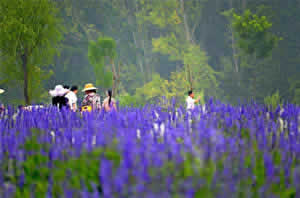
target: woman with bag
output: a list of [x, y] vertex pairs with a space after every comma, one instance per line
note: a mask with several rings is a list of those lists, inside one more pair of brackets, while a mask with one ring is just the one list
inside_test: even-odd
[[100, 96], [96, 93], [97, 88], [96, 87], [95, 88], [93, 84], [89, 83], [88, 85], [87, 83], [82, 91], [86, 93], [85, 94], [84, 98], [82, 102], [82, 106], [81, 111], [85, 112], [86, 111], [90, 112], [92, 111], [101, 110]]

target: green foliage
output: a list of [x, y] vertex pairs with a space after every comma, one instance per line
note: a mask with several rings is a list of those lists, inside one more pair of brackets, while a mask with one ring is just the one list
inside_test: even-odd
[[[3, 0], [0, 4], [0, 8], [2, 16], [0, 18], [0, 25], [1, 29], [0, 34], [1, 35], [0, 44], [2, 53], [8, 55], [16, 57], [26, 52], [31, 53], [39, 52], [40, 53], [50, 47], [55, 43], [61, 38], [61, 19], [57, 17], [58, 11], [54, 3], [47, 0], [30, 0], [26, 1], [10, 0]], [[33, 61], [40, 58], [35, 56]]]
[[296, 88], [298, 89], [295, 89], [294, 93], [294, 97], [292, 102], [299, 105], [300, 103], [300, 88]]
[[188, 83], [186, 90], [190, 89], [191, 87], [196, 90], [202, 90], [211, 96], [217, 96], [217, 92], [218, 86], [217, 77], [218, 73], [214, 71], [211, 66], [208, 65], [208, 59], [204, 51], [201, 50], [199, 46], [190, 44], [185, 46], [180, 44], [176, 39], [174, 34], [169, 37], [160, 38], [153, 40], [153, 44], [154, 50], [163, 54], [169, 55], [170, 60], [175, 61], [182, 61], [184, 65], [184, 79], [180, 79]]
[[[82, 190], [82, 184], [84, 184], [91, 193], [94, 190], [92, 185], [96, 185], [98, 192], [102, 191], [99, 179], [99, 163], [101, 167], [100, 156], [104, 157], [108, 160], [112, 161], [114, 166], [118, 167], [121, 160], [121, 156], [115, 149], [109, 148], [101, 148], [95, 149], [91, 152], [84, 152], [77, 158], [71, 158], [66, 155], [63, 160], [50, 161], [49, 157], [42, 154], [42, 151], [47, 151], [50, 147], [49, 145], [37, 142], [37, 138], [42, 131], [33, 131], [33, 136], [27, 140], [24, 146], [27, 152], [32, 153], [31, 155], [27, 156], [22, 165], [22, 169], [24, 170], [24, 185], [17, 188], [16, 196], [17, 198], [22, 197], [29, 198], [32, 192], [37, 197], [44, 197], [48, 191], [49, 179], [51, 176], [54, 180], [53, 189], [53, 197], [61, 197], [63, 191], [62, 187], [63, 183], [72, 189], [79, 191]], [[15, 178], [11, 178], [10, 181], [16, 184], [20, 178], [21, 174], [20, 172]], [[51, 171], [48, 165], [51, 163]], [[31, 192], [33, 188], [35, 191]]]
[[131, 106], [136, 107], [141, 105], [141, 103], [139, 102], [137, 97], [133, 95], [133, 96], [128, 94], [128, 93], [123, 94], [125, 93], [122, 94], [117, 97], [117, 101], [118, 101], [120, 106], [125, 107]]
[[152, 81], [149, 81], [151, 82], [145, 84], [143, 87], [139, 88], [136, 89], [136, 91], [135, 95], [140, 104], [152, 103], [153, 104], [158, 102], [164, 96], [165, 96], [167, 91], [166, 88], [165, 84], [166, 80], [162, 79], [159, 74], [154, 74], [153, 77]]
[[[32, 85], [28, 87], [29, 93], [26, 94], [33, 97], [35, 96], [40, 97], [36, 90], [41, 87], [33, 86], [33, 84], [39, 84], [40, 80], [47, 78], [47, 76], [42, 74], [43, 72], [41, 66], [45, 66], [52, 62], [53, 56], [58, 52], [58, 44], [62, 37], [63, 28], [61, 19], [58, 15], [58, 10], [55, 3], [49, 0], [28, 0], [24, 1], [14, 0], [4, 0], [0, 2], [0, 50], [3, 57], [1, 59], [3, 70], [8, 72], [1, 76], [5, 82], [18, 83], [18, 85], [29, 86], [23, 83], [25, 78], [24, 75], [25, 70], [27, 70], [29, 81], [31, 81]], [[38, 75], [29, 75], [30, 72]]]
[[199, 46], [194, 45], [190, 45], [186, 50], [183, 55], [184, 58], [183, 61], [184, 62], [187, 75], [188, 77], [188, 71], [186, 68], [189, 67], [191, 68], [191, 74], [193, 89], [198, 90], [202, 90], [208, 95], [212, 97], [213, 96], [217, 97], [218, 87], [218, 83], [217, 79], [218, 73], [209, 65], [208, 64], [208, 58], [206, 54], [203, 50], [201, 50]]
[[[233, 11], [235, 10], [231, 10], [223, 14], [230, 18], [232, 22], [231, 26], [232, 32], [232, 42], [233, 49], [243, 52], [243, 54], [239, 52], [235, 52], [234, 56], [239, 55], [243, 55], [242, 59], [246, 60], [247, 64], [244, 64], [248, 67], [243, 69], [246, 73], [245, 72], [247, 80], [252, 84], [247, 86], [250, 87], [249, 92], [251, 92], [251, 97], [257, 100], [259, 95], [260, 90], [257, 86], [261, 80], [261, 78], [266, 77], [260, 74], [262, 70], [267, 70], [263, 68], [266, 58], [270, 56], [273, 50], [278, 44], [280, 38], [275, 35], [272, 31], [272, 24], [266, 16], [262, 16], [258, 14], [253, 13], [249, 10], [244, 11], [244, 14], [239, 15]], [[235, 61], [235, 72], [237, 73], [239, 69], [239, 61], [238, 57], [234, 57]], [[241, 84], [241, 81], [244, 76], [240, 73], [239, 76], [239, 84]]]
[[110, 38], [105, 38], [99, 37], [97, 41], [98, 42], [92, 41], [90, 42], [89, 51], [89, 59], [92, 64], [103, 64], [105, 63], [105, 59], [108, 58], [110, 60], [114, 59], [116, 55], [116, 44], [114, 39]]
[[277, 108], [278, 106], [278, 105], [282, 104], [281, 98], [278, 90], [273, 94], [264, 98], [264, 103], [269, 107], [273, 109]]
[[144, 0], [140, 0], [141, 4], [145, 7], [149, 14], [141, 13], [139, 13], [140, 21], [138, 22], [142, 23], [149, 22], [161, 28], [164, 28], [169, 26], [176, 25], [181, 23], [181, 20], [176, 9], [176, 7], [177, 9], [179, 4], [177, 0], [170, 0], [160, 1], [148, 2]]
[[113, 73], [111, 68], [105, 66], [108, 60], [111, 65], [116, 56], [116, 43], [114, 39], [110, 38], [105, 38], [99, 37], [97, 41], [91, 41], [89, 44], [88, 57], [91, 64], [93, 65], [96, 77], [96, 83], [98, 86], [102, 86], [104, 88], [108, 88], [112, 87], [113, 79]]
[[[189, 153], [183, 153], [184, 160], [182, 163], [176, 164], [172, 161], [166, 161], [162, 167], [159, 171], [155, 173], [165, 176], [171, 175], [175, 176], [172, 186], [174, 190], [172, 197], [181, 197], [180, 191], [182, 183], [188, 178], [194, 178], [204, 181], [200, 186], [194, 186], [194, 188], [198, 190], [195, 193], [195, 197], [209, 197], [207, 198], [213, 197], [214, 193], [213, 189], [211, 185], [213, 181], [214, 176], [217, 170], [216, 164], [210, 160], [208, 161], [204, 161], [200, 158], [196, 157]], [[181, 144], [184, 140], [181, 140], [177, 143]]]
[[238, 43], [239, 47], [243, 50], [248, 54], [254, 54], [258, 58], [263, 58], [269, 55], [273, 48], [278, 44], [279, 38], [271, 32], [272, 24], [273, 23], [269, 22], [266, 16], [258, 16], [257, 14], [253, 14], [250, 10], [246, 10], [242, 15], [240, 15], [233, 13], [233, 23], [232, 23], [234, 30], [238, 33], [239, 37]]
[[297, 76], [296, 79], [292, 79], [288, 80], [290, 81], [290, 88], [289, 92], [291, 93], [292, 97], [291, 102], [292, 102], [299, 105], [300, 103], [300, 80], [297, 79]]
[[[126, 95], [127, 93], [131, 95], [133, 95], [135, 92], [136, 88], [141, 87], [141, 83], [144, 81], [143, 76], [143, 74], [139, 71], [138, 70], [136, 66], [132, 64], [128, 65], [123, 65], [121, 68], [120, 79], [121, 83], [121, 94]], [[125, 94], [123, 93], [122, 92], [125, 92]]]
[[30, 80], [28, 85], [29, 89], [29, 95], [32, 100], [33, 103], [42, 103], [47, 101], [49, 97], [48, 95], [48, 91], [46, 90], [45, 90], [43, 82], [46, 80], [47, 80], [53, 75], [53, 71], [51, 70], [45, 71], [47, 70], [43, 70], [39, 67], [35, 66], [33, 66], [29, 72], [29, 78]]
[[[138, 103], [136, 104], [142, 105], [146, 105], [144, 104], [149, 103], [153, 104], [159, 102], [168, 102], [164, 105], [169, 105], [170, 100], [175, 98], [178, 104], [182, 104], [185, 100], [187, 95], [187, 91], [189, 90], [189, 84], [185, 77], [185, 72], [181, 71], [183, 72], [173, 72], [171, 75], [171, 79], [169, 80], [161, 78], [159, 74], [154, 74], [153, 77], [152, 81], [151, 81], [140, 88], [137, 88], [136, 91], [135, 96], [130, 99], [132, 99]], [[204, 91], [201, 89], [197, 89], [201, 91], [196, 91], [196, 95], [199, 94], [200, 99], [201, 97], [201, 102], [204, 102]], [[166, 101], [162, 101], [165, 100], [166, 98]]]
[[153, 47], [153, 51], [156, 52], [163, 53], [161, 54], [169, 55], [169, 59], [172, 61], [175, 61], [182, 60], [182, 53], [180, 47], [180, 45], [184, 43], [180, 43], [179, 42], [179, 41], [174, 33], [170, 33], [170, 35], [168, 36], [156, 38], [152, 40]]

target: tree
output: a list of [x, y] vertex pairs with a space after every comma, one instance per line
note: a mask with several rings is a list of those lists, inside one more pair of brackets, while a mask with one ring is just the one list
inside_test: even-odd
[[[238, 39], [237, 43], [239, 47], [245, 54], [253, 57], [253, 65], [259, 65], [258, 60], [262, 60], [270, 55], [273, 49], [278, 43], [279, 39], [276, 35], [271, 32], [272, 23], [268, 21], [267, 16], [258, 16], [257, 14], [253, 14], [250, 10], [246, 10], [243, 15], [239, 15], [233, 12], [233, 18], [232, 25], [235, 31], [238, 35]], [[257, 94], [257, 70], [254, 66], [253, 71], [253, 97], [256, 98]]]
[[204, 1], [192, 1], [186, 2], [182, 0], [168, 0], [157, 5], [157, 9], [152, 10], [149, 15], [145, 20], [150, 21], [165, 32], [160, 37], [152, 39], [153, 51], [169, 56], [169, 60], [181, 64], [185, 72], [185, 78], [189, 85], [188, 89], [198, 89], [212, 96], [216, 96], [217, 89], [218, 85], [216, 77], [216, 73], [208, 63], [208, 58], [204, 50], [200, 48], [200, 46], [195, 37], [195, 32], [198, 26], [202, 6]]
[[[120, 70], [120, 65], [116, 66], [115, 62], [116, 54], [116, 43], [114, 39], [110, 38], [104, 38], [98, 37], [100, 38], [96, 41], [91, 41], [89, 45], [89, 49], [88, 54], [89, 60], [94, 67], [94, 68], [96, 75], [96, 84], [99, 85], [103, 86], [105, 88], [110, 88], [112, 85], [112, 89], [113, 95], [116, 95], [117, 90], [119, 83], [120, 75], [119, 68]], [[108, 61], [110, 65], [110, 67], [105, 67], [105, 66]]]
[[[136, 89], [135, 97], [133, 97], [135, 102], [141, 105], [144, 105], [148, 103], [154, 103], [161, 102], [168, 107], [174, 98], [178, 104], [182, 104], [187, 96], [187, 91], [189, 88], [189, 83], [186, 79], [184, 71], [179, 71], [177, 72], [172, 72], [169, 80], [161, 78], [159, 74], [154, 74], [152, 80], [144, 85], [143, 87]], [[203, 102], [204, 96], [204, 92], [202, 91], [198, 93], [201, 98], [201, 102]]]
[[289, 90], [292, 96], [291, 101], [292, 102], [299, 105], [300, 103], [300, 81], [297, 77], [296, 79], [291, 79], [289, 80], [291, 85], [290, 86], [290, 90]]
[[[51, 62], [53, 57], [58, 51], [58, 44], [62, 37], [63, 29], [61, 17], [58, 17], [58, 10], [55, 3], [50, 0], [0, 0], [0, 49], [4, 66], [9, 67], [22, 74], [23, 88], [25, 103], [30, 105], [31, 99], [29, 92], [30, 72], [36, 70], [33, 68], [37, 66], [39, 67], [47, 65]], [[5, 76], [9, 79], [14, 79], [13, 76]]]

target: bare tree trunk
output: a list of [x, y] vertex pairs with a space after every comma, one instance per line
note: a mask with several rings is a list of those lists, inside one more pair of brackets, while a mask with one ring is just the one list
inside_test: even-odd
[[[188, 23], [188, 19], [186, 13], [185, 14], [184, 0], [180, 0], [181, 10], [183, 16], [184, 32], [185, 30], [186, 39], [188, 42], [189, 43], [193, 44], [193, 39], [191, 37], [190, 29]], [[185, 65], [185, 66], [187, 70], [187, 77], [188, 75], [187, 79], [189, 82], [191, 91], [193, 89], [192, 74], [191, 69], [189, 64]]]
[[[145, 75], [143, 62], [142, 61], [140, 55], [137, 55], [137, 61], [140, 68], [141, 73], [144, 75]], [[136, 48], [139, 49], [139, 45], [137, 35], [135, 34], [138, 34], [134, 31], [132, 31], [133, 39], [134, 39], [134, 43]], [[131, 24], [133, 23], [129, 22], [131, 21], [130, 19], [128, 20], [130, 25]]]
[[233, 30], [231, 27], [232, 39], [232, 44], [233, 56], [233, 60], [235, 68], [235, 72], [238, 73], [239, 73], [239, 61], [237, 57], [236, 58], [237, 54], [237, 50], [235, 44], [235, 39]]
[[247, 0], [242, 0], [242, 9], [245, 10], [247, 5]]
[[114, 98], [116, 96], [117, 84], [118, 77], [117, 70], [116, 71], [114, 60], [111, 60], [112, 67], [113, 79], [112, 94]]
[[188, 72], [188, 76], [189, 80], [188, 78], [190, 86], [190, 90], [193, 90], [193, 81], [191, 71], [189, 64], [187, 64]]
[[[257, 94], [257, 73], [256, 68], [254, 68], [253, 77], [253, 98], [255, 101]], [[254, 64], [252, 65], [256, 65], [258, 64], [257, 62], [257, 58], [255, 53], [254, 55]]]
[[28, 92], [28, 56], [26, 51], [21, 57], [22, 62], [22, 66], [24, 74], [24, 94], [25, 104], [28, 105], [30, 104], [30, 100]]
[[[234, 32], [232, 25], [230, 25], [231, 37], [232, 42], [231, 45], [232, 43], [233, 57], [233, 61], [236, 74], [237, 74], [238, 86], [240, 86], [240, 82], [239, 67], [239, 59], [237, 57], [237, 51], [238, 51], [235, 45], [236, 43], [235, 39]], [[233, 8], [233, 0], [230, 1], [231, 8]]]
[[[132, 29], [132, 34], [134, 42], [135, 47], [136, 49], [140, 49], [139, 36], [139, 30], [137, 26], [137, 24], [135, 24], [135, 18], [133, 18], [137, 16], [130, 14], [134, 11], [135, 12], [137, 12], [137, 3], [135, 0], [134, 4], [134, 8], [130, 5], [130, 3], [126, 0], [124, 5], [126, 10], [128, 10], [128, 14], [129, 13], [127, 17], [128, 24], [136, 28]], [[140, 57], [140, 54], [137, 54], [136, 59], [137, 63], [140, 68], [141, 73], [145, 76], [144, 63], [143, 65], [142, 57]], [[133, 8], [133, 10], [131, 9]]]
[[192, 42], [190, 30], [188, 23], [187, 14], [186, 16], [184, 5], [184, 0], [180, 0], [181, 6], [181, 10], [183, 17], [183, 21], [185, 32], [186, 37], [187, 41]]

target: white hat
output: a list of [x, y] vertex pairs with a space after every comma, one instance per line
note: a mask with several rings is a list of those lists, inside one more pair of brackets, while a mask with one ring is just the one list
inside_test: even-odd
[[64, 88], [62, 85], [57, 85], [54, 90], [50, 90], [49, 93], [52, 97], [61, 96], [65, 95], [69, 90]]
[[0, 89], [0, 94], [3, 94], [5, 91], [6, 90]]

